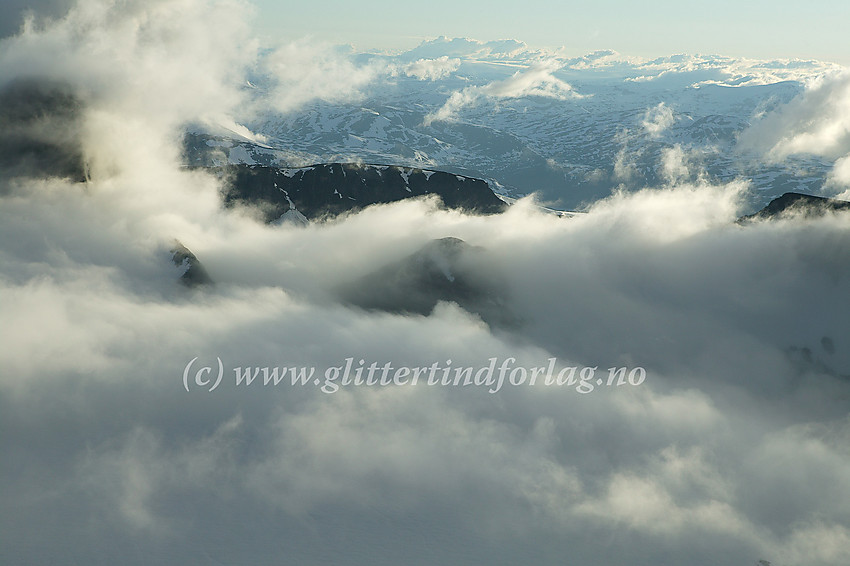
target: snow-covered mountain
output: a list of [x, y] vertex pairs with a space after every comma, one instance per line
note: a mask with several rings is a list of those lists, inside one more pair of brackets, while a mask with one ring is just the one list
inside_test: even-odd
[[758, 153], [740, 148], [736, 139], [755, 120], [799, 95], [809, 80], [838, 71], [838, 66], [814, 61], [754, 61], [715, 56], [678, 55], [649, 61], [629, 58], [607, 50], [576, 58], [535, 50], [516, 40], [484, 43], [475, 40], [439, 38], [397, 55], [334, 52], [315, 64], [328, 66], [327, 57], [333, 58], [339, 84], [313, 93], [310, 101], [273, 103], [299, 87], [299, 79], [281, 71], [293, 65], [270, 56], [249, 84], [261, 109], [246, 125], [258, 136], [249, 138], [223, 129], [194, 128], [187, 152], [191, 164], [239, 163], [296, 166], [329, 161], [362, 161], [438, 169], [490, 179], [504, 186], [506, 195], [519, 196], [533, 192], [561, 207], [573, 209], [607, 195], [619, 187], [628, 189], [705, 178], [724, 183], [740, 177], [753, 184], [753, 209], [788, 191], [819, 192], [833, 163], [818, 156], [795, 157], [778, 164], [766, 163]]

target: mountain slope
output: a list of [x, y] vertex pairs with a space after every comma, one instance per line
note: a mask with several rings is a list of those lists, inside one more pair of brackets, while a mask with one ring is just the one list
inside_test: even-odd
[[508, 306], [505, 286], [486, 274], [481, 261], [485, 249], [473, 246], [458, 238], [446, 237], [428, 243], [412, 255], [387, 265], [355, 281], [340, 286], [337, 291], [344, 302], [369, 310], [429, 315], [440, 301], [454, 302], [469, 312], [477, 314], [486, 322], [500, 326], [514, 326], [519, 322]]
[[757, 213], [743, 217], [742, 220], [751, 220], [774, 219], [789, 215], [820, 216], [829, 212], [850, 211], [850, 201], [846, 201], [799, 193], [789, 192], [773, 200]]
[[358, 210], [370, 205], [393, 202], [408, 198], [433, 194], [439, 196], [446, 207], [481, 214], [501, 213], [508, 205], [496, 196], [485, 181], [444, 172], [405, 167], [346, 163], [329, 163], [300, 168], [283, 168], [254, 165], [234, 165], [216, 169], [229, 180], [224, 202], [228, 205], [245, 204], [259, 207], [266, 222], [272, 222], [295, 210], [309, 220]]

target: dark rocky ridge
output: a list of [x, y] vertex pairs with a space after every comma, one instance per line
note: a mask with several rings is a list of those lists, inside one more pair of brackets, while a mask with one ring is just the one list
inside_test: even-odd
[[32, 78], [13, 81], [0, 88], [0, 173], [5, 177], [63, 177], [79, 182], [86, 181], [86, 171], [80, 138], [82, 102], [70, 85], [49, 79]]
[[473, 246], [458, 238], [446, 237], [428, 243], [412, 255], [391, 263], [357, 280], [339, 286], [336, 291], [343, 302], [368, 310], [429, 315], [440, 301], [454, 302], [468, 312], [477, 314], [488, 324], [504, 327], [514, 327], [521, 321], [509, 308], [506, 293], [506, 284], [485, 267], [484, 248]]
[[367, 165], [352, 163], [329, 163], [300, 168], [285, 168], [255, 165], [231, 165], [214, 169], [229, 179], [225, 202], [229, 206], [244, 204], [256, 206], [262, 211], [265, 222], [274, 222], [289, 210], [297, 210], [309, 220], [359, 210], [373, 204], [396, 202], [407, 198], [434, 194], [439, 196], [446, 207], [478, 214], [494, 214], [504, 211], [508, 205], [493, 193], [486, 181], [444, 172], [397, 166]]
[[800, 193], [788, 192], [773, 200], [761, 210], [751, 215], [744, 216], [739, 220], [761, 220], [778, 218], [785, 215], [800, 214], [807, 216], [819, 216], [831, 212], [845, 211], [850, 210], [850, 202]]
[[172, 254], [172, 263], [183, 271], [179, 279], [180, 282], [188, 287], [194, 287], [206, 285], [210, 285], [214, 283], [203, 265], [194, 254], [179, 241], [175, 241], [170, 253]]

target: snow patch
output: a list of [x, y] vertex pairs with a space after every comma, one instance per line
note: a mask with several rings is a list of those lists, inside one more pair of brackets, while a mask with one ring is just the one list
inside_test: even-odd
[[299, 211], [295, 208], [292, 208], [281, 215], [273, 224], [280, 226], [282, 225], [295, 226], [306, 226], [311, 222]]
[[296, 175], [303, 172], [307, 171], [311, 171], [315, 169], [314, 165], [309, 167], [297, 168], [290, 168], [280, 169], [281, 173], [288, 178], [292, 178]]
[[236, 164], [257, 165], [257, 162], [244, 146], [238, 145], [231, 148], [229, 152], [228, 159], [229, 163]]

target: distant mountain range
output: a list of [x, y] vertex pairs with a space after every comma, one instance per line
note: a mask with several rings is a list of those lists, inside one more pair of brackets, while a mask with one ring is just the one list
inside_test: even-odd
[[[535, 192], [556, 207], [572, 211], [622, 188], [627, 190], [702, 179], [721, 183], [743, 178], [753, 185], [752, 211], [785, 192], [820, 193], [833, 162], [818, 156], [797, 156], [772, 164], [757, 153], [739, 146], [738, 138], [758, 117], [788, 102], [803, 91], [806, 80], [837, 70], [838, 66], [814, 61], [748, 61], [725, 57], [678, 55], [644, 62], [606, 51], [569, 59], [562, 55], [529, 49], [524, 43], [510, 40], [484, 43], [468, 39], [439, 38], [396, 56], [353, 52], [339, 57], [354, 69], [365, 69], [378, 77], [344, 99], [317, 94], [313, 100], [293, 107], [263, 112], [245, 124], [256, 136], [222, 126], [191, 126], [186, 139], [186, 161], [192, 165], [254, 164], [298, 167], [314, 163], [358, 161], [439, 170], [485, 179], [502, 187], [504, 194], [515, 197]], [[258, 74], [247, 89], [259, 100], [272, 96], [280, 86], [268, 75]]]
[[[184, 161], [189, 167], [272, 166], [294, 170], [329, 163], [382, 163], [418, 172], [430, 179], [430, 170], [484, 180], [501, 195], [516, 198], [534, 192], [555, 208], [574, 211], [617, 190], [695, 181], [726, 182], [741, 178], [752, 185], [751, 211], [759, 210], [772, 199], [789, 192], [821, 195], [835, 160], [811, 155], [792, 156], [774, 163], [737, 143], [752, 122], [803, 92], [805, 81], [836, 70], [833, 65], [811, 61], [757, 62], [707, 56], [677, 56], [640, 63], [607, 51], [572, 59], [557, 58], [514, 41], [481, 43], [473, 40], [440, 38], [400, 55], [341, 54], [355, 68], [384, 69], [385, 74], [342, 101], [317, 95], [312, 101], [288, 109], [260, 112], [244, 125], [198, 124], [188, 125], [184, 137]], [[84, 180], [87, 173], [78, 136], [82, 102], [64, 84], [32, 78], [11, 83], [0, 92], [0, 169], [6, 174], [47, 174]], [[274, 93], [270, 76], [258, 74], [245, 88], [259, 102]], [[393, 184], [392, 191], [437, 192], [423, 187], [416, 172], [409, 187], [400, 168], [387, 174], [406, 181]], [[306, 194], [290, 195], [301, 214], [316, 213]], [[312, 182], [331, 170], [318, 169], [304, 178]], [[269, 214], [291, 209], [278, 204]], [[277, 185], [290, 183], [284, 173]], [[342, 198], [366, 198], [370, 197], [350, 194]], [[384, 202], [389, 193], [373, 197]]]

